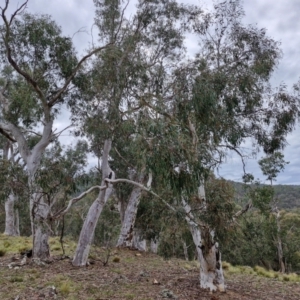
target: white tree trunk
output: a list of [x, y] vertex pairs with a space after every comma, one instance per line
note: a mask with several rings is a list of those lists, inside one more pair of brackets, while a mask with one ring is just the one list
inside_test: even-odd
[[[129, 200], [127, 205], [122, 223], [121, 231], [118, 239], [117, 246], [118, 247], [128, 247], [132, 248], [133, 246], [134, 228], [136, 217], [138, 207], [140, 200], [141, 195], [142, 193], [142, 189], [138, 186], [134, 187], [130, 195]], [[143, 178], [143, 176], [142, 175], [139, 182], [141, 182]]]
[[33, 241], [33, 258], [44, 260], [48, 259], [50, 256], [50, 250], [48, 242], [51, 231], [50, 226], [48, 222], [49, 217], [50, 209], [49, 205], [45, 202], [41, 193], [33, 193], [33, 194], [30, 200], [31, 214]]
[[183, 200], [182, 200], [184, 208], [187, 214], [186, 219], [188, 223], [193, 239], [195, 245], [197, 250], [198, 258], [200, 265], [200, 287], [212, 291], [225, 291], [225, 288], [223, 272], [221, 260], [221, 254], [218, 247], [218, 243], [214, 242], [214, 232], [207, 227], [202, 229], [203, 233], [203, 236], [201, 236], [200, 226], [195, 222], [191, 210], [190, 206]]
[[150, 251], [153, 253], [157, 254], [158, 252], [159, 242], [159, 238], [157, 237], [153, 238], [152, 238], [150, 242]]
[[[91, 245], [93, 241], [95, 229], [99, 218], [105, 204], [110, 196], [112, 192], [112, 184], [107, 184], [107, 188], [99, 192], [98, 196], [91, 206], [89, 210], [83, 225], [72, 264], [75, 266], [86, 266]], [[101, 184], [102, 186], [106, 184], [104, 180], [112, 173], [112, 179], [114, 179], [114, 172], [110, 168], [108, 164], [108, 160], [109, 154], [111, 147], [111, 141], [106, 139], [104, 146], [102, 161], [102, 182]]]
[[280, 235], [281, 234], [280, 217], [280, 212], [276, 206], [276, 214], [275, 214], [277, 230], [277, 250], [279, 266], [279, 272], [284, 273], [285, 273], [285, 265], [283, 259], [283, 250], [282, 243]]
[[[17, 202], [17, 198], [12, 191], [11, 191], [6, 202], [5, 203], [5, 212], [6, 216], [5, 223], [5, 229], [4, 233], [5, 235], [14, 236], [18, 236], [20, 235], [19, 228], [19, 218], [18, 211], [15, 207], [15, 203]], [[14, 162], [15, 164], [14, 158], [15, 154], [14, 153], [13, 144], [8, 139], [7, 141], [3, 148], [3, 159], [9, 161], [13, 164]]]
[[141, 230], [139, 229], [134, 228], [133, 232], [132, 247], [140, 251], [147, 251], [147, 245], [146, 240], [143, 236]]
[[[49, 215], [49, 205], [43, 202], [42, 195], [40, 188], [36, 186], [35, 179], [36, 172], [40, 164], [42, 155], [52, 138], [52, 129], [53, 121], [50, 116], [50, 108], [44, 107], [45, 111], [45, 115], [43, 131], [41, 139], [38, 142], [32, 149], [29, 148], [24, 135], [20, 128], [9, 122], [0, 122], [0, 128], [11, 135], [17, 141], [19, 153], [26, 164], [28, 176], [28, 181], [30, 192], [30, 215], [32, 228], [33, 242], [33, 256], [36, 258], [43, 259], [48, 258], [50, 254], [49, 251], [48, 239], [49, 235], [49, 227], [47, 223]], [[1, 101], [5, 101], [4, 95], [0, 93]]]
[[182, 239], [184, 253], [185, 259], [187, 262], [189, 260], [188, 253], [188, 248], [185, 241], [183, 240]]
[[4, 234], [10, 236], [18, 236], [20, 235], [19, 228], [19, 218], [18, 211], [15, 207], [15, 202], [17, 201], [16, 196], [11, 193], [5, 203], [5, 212], [6, 216], [5, 223], [5, 230]]

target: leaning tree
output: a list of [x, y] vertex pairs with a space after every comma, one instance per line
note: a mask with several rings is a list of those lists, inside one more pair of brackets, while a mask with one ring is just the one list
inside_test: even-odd
[[[113, 46], [99, 54], [93, 64], [93, 70], [88, 78], [88, 84], [81, 87], [82, 96], [85, 100], [81, 105], [73, 108], [74, 118], [80, 126], [78, 132], [84, 134], [90, 139], [93, 152], [100, 158], [102, 153], [108, 155], [106, 145], [102, 151], [102, 145], [112, 144], [109, 148], [113, 161], [107, 172], [102, 174], [102, 178], [114, 176], [115, 171], [119, 176], [129, 177], [132, 182], [139, 183], [128, 192], [121, 195], [129, 199], [123, 207], [121, 231], [117, 246], [132, 246], [134, 226], [138, 206], [143, 190], [143, 185], [147, 182], [149, 188], [151, 181], [151, 169], [146, 165], [145, 152], [140, 151], [144, 145], [148, 145], [150, 137], [148, 136], [144, 124], [153, 122], [151, 104], [144, 100], [156, 94], [156, 101], [167, 107], [168, 103], [163, 104], [163, 98], [167, 91], [162, 96], [162, 80], [182, 56], [183, 44], [183, 24], [189, 17], [197, 15], [200, 10], [194, 7], [178, 5], [177, 1], [139, 1], [136, 12], [130, 19], [123, 17], [127, 5], [117, 1], [95, 1], [96, 7], [96, 24], [99, 28], [100, 34], [99, 38], [109, 43], [119, 31], [119, 35]], [[90, 246], [92, 242], [96, 223], [109, 196], [101, 191], [99, 196], [91, 206], [81, 232], [73, 263], [75, 265], [86, 265]], [[102, 156], [104, 170], [108, 159]], [[121, 190], [116, 187], [117, 193]]]

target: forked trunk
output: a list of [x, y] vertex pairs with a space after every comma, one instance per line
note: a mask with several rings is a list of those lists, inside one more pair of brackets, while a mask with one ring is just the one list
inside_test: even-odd
[[19, 210], [15, 209], [15, 204], [17, 200], [16, 196], [12, 194], [10, 194], [7, 201], [5, 203], [5, 212], [6, 216], [5, 223], [5, 229], [4, 234], [10, 236], [18, 236], [20, 235], [19, 228], [19, 216], [18, 211]]
[[207, 227], [203, 225], [200, 231], [200, 226], [195, 222], [191, 210], [190, 206], [183, 200], [183, 205], [186, 212], [187, 213], [186, 220], [188, 223], [193, 239], [195, 246], [196, 246], [198, 259], [200, 263], [200, 287], [212, 291], [225, 291], [225, 288], [223, 272], [221, 260], [221, 254], [218, 247], [218, 243], [214, 242], [214, 232]]
[[200, 259], [200, 286], [205, 289], [207, 288], [213, 291], [217, 290], [222, 292], [225, 291], [224, 278], [221, 259], [221, 254], [219, 250], [218, 243], [213, 240], [215, 234], [211, 231], [206, 234], [208, 234], [208, 238], [204, 242], [202, 239], [202, 245]]

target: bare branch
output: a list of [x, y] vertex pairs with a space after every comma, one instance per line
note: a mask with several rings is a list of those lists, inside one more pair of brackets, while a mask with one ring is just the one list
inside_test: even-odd
[[126, 10], [129, 4], [129, 0], [127, 0], [127, 2], [125, 6], [122, 11], [120, 20], [118, 28], [114, 37], [114, 40], [116, 40], [121, 28], [123, 22], [125, 10]]
[[56, 213], [52, 216], [51, 217], [54, 221], [54, 219], [58, 219], [64, 215], [70, 210], [72, 206], [87, 195], [93, 191], [97, 189], [100, 191], [105, 189], [107, 188], [106, 184], [105, 186], [94, 186], [89, 189], [78, 196], [70, 200], [67, 206], [62, 209]]
[[[25, 10], [28, 2], [30, 0], [26, 0], [12, 15], [10, 19], [9, 25], [11, 25], [13, 20], [17, 14], [18, 15], [22, 10]], [[10, 0], [6, 0], [7, 4], [9, 1]]]
[[13, 58], [12, 55], [11, 48], [9, 43], [9, 39], [11, 34], [10, 29], [10, 27], [15, 17], [19, 14], [21, 10], [25, 8], [28, 2], [28, 0], [23, 3], [12, 15], [10, 19], [10, 21], [8, 21], [5, 13], [7, 9], [9, 1], [10, 0], [6, 0], [6, 4], [4, 9], [2, 9], [2, 11], [1, 15], [5, 25], [5, 34], [3, 37], [3, 39], [6, 51], [6, 55], [9, 62], [14, 69], [32, 86], [37, 93], [44, 106], [46, 120], [50, 118], [50, 113], [45, 96], [44, 95], [37, 83], [26, 71], [22, 70]]
[[51, 107], [57, 103], [59, 99], [66, 90], [71, 82], [74, 78], [80, 68], [85, 61], [92, 56], [97, 53], [107, 48], [113, 44], [114, 43], [108, 43], [108, 44], [102, 47], [97, 48], [92, 51], [86, 55], [79, 61], [77, 65], [74, 69], [72, 73], [66, 81], [63, 87], [60, 89], [59, 90], [48, 103], [49, 107]]
[[16, 141], [11, 135], [1, 128], [1, 123], [0, 125], [0, 134], [1, 134], [11, 141], [13, 142], [17, 142]]
[[68, 126], [59, 132], [54, 134], [53, 132], [53, 136], [57, 137], [56, 138], [60, 136], [64, 131], [74, 126], [74, 124], [72, 124]]
[[220, 147], [224, 147], [234, 151], [240, 156], [242, 162], [243, 168], [244, 173], [246, 173], [246, 164], [244, 160], [244, 155], [238, 150], [234, 147], [229, 145], [219, 145]]
[[161, 197], [150, 189], [139, 183], [128, 179], [119, 179], [111, 180], [107, 178], [106, 177], [105, 182], [114, 184], [115, 183], [121, 183], [123, 182], [131, 184], [136, 186], [142, 189], [143, 190], [148, 192], [154, 196], [159, 199], [168, 207], [175, 212], [177, 212], [177, 210], [171, 205], [167, 202]]

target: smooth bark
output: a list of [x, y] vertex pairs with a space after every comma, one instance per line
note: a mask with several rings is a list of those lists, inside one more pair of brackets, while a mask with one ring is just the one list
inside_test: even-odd
[[[137, 213], [138, 207], [142, 193], [142, 188], [135, 186], [132, 191], [130, 195], [128, 203], [123, 217], [121, 231], [118, 239], [117, 246], [118, 247], [130, 247], [130, 248], [134, 247], [133, 241], [134, 235], [134, 227]], [[139, 179], [140, 184], [143, 180], [145, 175], [141, 175]], [[137, 244], [139, 244], [138, 241]]]
[[101, 170], [102, 168], [102, 180], [101, 187], [106, 185], [106, 189], [101, 189], [96, 199], [91, 206], [85, 219], [80, 235], [75, 254], [73, 260], [72, 264], [75, 266], [86, 266], [91, 245], [93, 241], [95, 229], [99, 218], [105, 204], [110, 196], [112, 192], [112, 184], [105, 182], [105, 179], [111, 174], [113, 180], [115, 176], [114, 173], [110, 168], [108, 162], [109, 153], [111, 148], [111, 140], [106, 140], [104, 144], [104, 148], [103, 153]]
[[152, 238], [150, 242], [150, 251], [153, 253], [157, 254], [158, 252], [159, 242], [159, 238], [157, 237], [153, 238]]
[[140, 229], [134, 228], [133, 232], [132, 247], [132, 248], [136, 249], [140, 251], [147, 251], [147, 245], [146, 240], [143, 235], [142, 231]]
[[4, 234], [10, 236], [18, 236], [20, 235], [19, 226], [19, 216], [18, 211], [15, 207], [15, 202], [16, 204], [17, 199], [15, 195], [11, 193], [5, 203], [5, 213], [6, 217], [5, 222], [5, 229]]

